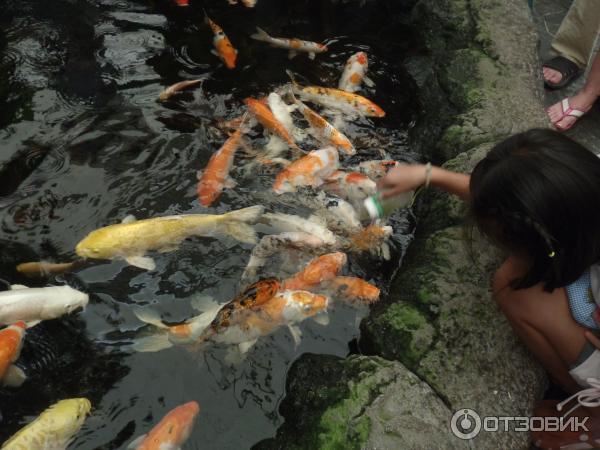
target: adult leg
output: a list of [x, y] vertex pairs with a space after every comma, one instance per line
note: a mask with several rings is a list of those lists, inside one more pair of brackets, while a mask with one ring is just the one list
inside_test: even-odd
[[[562, 22], [560, 27], [552, 43], [552, 49], [555, 53], [568, 59], [573, 62], [582, 69], [586, 68], [590, 59], [597, 38], [600, 31], [600, 8], [598, 8], [598, 0], [575, 0]], [[561, 72], [545, 67], [543, 69], [544, 78], [548, 81], [555, 84], [560, 82], [562, 78]]]
[[493, 289], [495, 299], [498, 303], [513, 328], [522, 341], [555, 380], [563, 386], [568, 392], [576, 392], [581, 388], [569, 374], [569, 366], [575, 362], [585, 345], [586, 339], [584, 335], [585, 329], [576, 323], [571, 316], [565, 290], [561, 288], [549, 293], [544, 291], [540, 284], [527, 289], [515, 290], [510, 287], [510, 281], [524, 273], [524, 264], [512, 256], [503, 265], [495, 275]]
[[[569, 99], [569, 104], [571, 108], [584, 112], [589, 111], [600, 95], [600, 51], [595, 57], [587, 79], [585, 85], [579, 92]], [[579, 118], [570, 115], [564, 116], [562, 101], [548, 108], [548, 115], [553, 124], [560, 130], [566, 130], [572, 127]], [[600, 3], [598, 8], [600, 11]]]

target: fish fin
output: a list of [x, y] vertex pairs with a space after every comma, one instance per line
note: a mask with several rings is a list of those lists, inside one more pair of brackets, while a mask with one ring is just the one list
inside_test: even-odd
[[301, 343], [302, 333], [300, 329], [297, 325], [294, 325], [288, 324], [288, 328], [293, 338], [295, 347], [296, 347]]
[[132, 310], [135, 316], [141, 321], [147, 324], [150, 324], [158, 328], [169, 330], [168, 326], [163, 323], [159, 314], [157, 311], [151, 308], [145, 308], [137, 307]]
[[32, 321], [26, 322], [27, 328], [32, 328], [34, 327], [43, 321], [39, 320], [34, 320]]
[[220, 58], [220, 57], [219, 53], [215, 50], [213, 48], [210, 52], [214, 55]]
[[323, 326], [328, 326], [330, 322], [330, 318], [328, 314], [326, 313], [321, 313], [314, 316], [313, 319], [315, 322]]
[[167, 245], [158, 249], [158, 252], [161, 253], [166, 253], [174, 251], [178, 249], [179, 248], [178, 245]]
[[127, 447], [127, 449], [136, 449], [142, 442], [147, 436], [146, 434], [143, 434], [132, 441]]
[[271, 38], [269, 34], [265, 31], [259, 27], [256, 27], [256, 33], [252, 34], [250, 38], [261, 41], [267, 41]]
[[232, 189], [236, 187], [237, 185], [236, 181], [231, 178], [232, 177], [227, 177], [224, 182], [224, 187], [230, 189]]
[[136, 351], [142, 353], [156, 352], [172, 347], [173, 345], [169, 340], [167, 333], [158, 334], [137, 339], [131, 347]]
[[145, 270], [152, 271], [156, 269], [156, 264], [154, 260], [150, 257], [138, 256], [130, 256], [124, 259], [131, 265]]
[[4, 386], [11, 387], [15, 387], [13, 388], [19, 387], [26, 381], [27, 377], [22, 369], [17, 366], [13, 364], [13, 365], [9, 366], [2, 380]]
[[298, 54], [298, 52], [294, 50], [290, 50], [288, 54], [288, 58], [291, 59], [295, 58]]
[[309, 216], [307, 220], [311, 222], [322, 226], [325, 228], [327, 228], [327, 224], [324, 218], [318, 215], [314, 214], [313, 214]]
[[202, 178], [203, 172], [202, 170], [198, 170], [197, 172], [196, 170], [196, 177], [199, 182]]
[[128, 215], [122, 219], [121, 223], [124, 224], [132, 223], [138, 220], [136, 218], [134, 215]]
[[311, 52], [308, 54], [309, 58], [309, 59], [314, 60], [316, 56], [317, 55], [313, 52]]
[[214, 307], [219, 304], [212, 296], [200, 294], [195, 296], [190, 301], [190, 305], [196, 310], [202, 312], [208, 311]]
[[16, 290], [29, 289], [29, 287], [19, 284], [14, 284], [9, 286], [11, 290]]
[[294, 75], [289, 69], [286, 69], [286, 73], [290, 79], [294, 87], [297, 88], [299, 87], [299, 84], [298, 84]]
[[231, 212], [224, 215], [224, 219], [225, 233], [244, 243], [253, 244], [257, 244], [257, 237], [256, 232], [250, 224], [256, 223], [262, 215], [264, 211], [264, 206], [260, 205], [256, 205], [254, 206]]
[[254, 339], [249, 341], [243, 342], [238, 345], [238, 347], [240, 351], [243, 355], [247, 353], [256, 343], [258, 339]]
[[371, 79], [367, 77], [365, 77], [364, 76], [363, 81], [368, 87], [374, 87], [375, 85], [374, 81]]

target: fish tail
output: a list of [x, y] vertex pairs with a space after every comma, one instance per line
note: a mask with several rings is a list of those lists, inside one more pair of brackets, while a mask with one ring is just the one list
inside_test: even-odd
[[286, 69], [286, 73], [289, 77], [291, 81], [294, 88], [298, 88], [299, 86], [293, 73], [288, 69]]
[[224, 215], [222, 223], [224, 228], [224, 233], [233, 237], [241, 242], [251, 244], [256, 244], [257, 240], [256, 232], [252, 225], [258, 221], [264, 212], [264, 207], [261, 205], [256, 205], [254, 206], [231, 212]]
[[256, 27], [256, 33], [252, 34], [250, 37], [253, 39], [261, 41], [267, 41], [271, 38], [269, 34], [265, 31], [259, 27]]
[[134, 315], [141, 321], [147, 324], [152, 325], [160, 329], [168, 330], [170, 328], [163, 323], [157, 311], [153, 309], [149, 308], [135, 308], [133, 311]]
[[162, 322], [160, 316], [156, 310], [149, 308], [137, 308], [133, 310], [134, 315], [141, 321], [156, 327], [161, 331], [152, 335], [139, 338], [138, 337], [132, 347], [135, 351], [144, 353], [149, 352], [156, 352], [171, 347], [172, 343], [170, 342], [168, 333], [169, 327]]

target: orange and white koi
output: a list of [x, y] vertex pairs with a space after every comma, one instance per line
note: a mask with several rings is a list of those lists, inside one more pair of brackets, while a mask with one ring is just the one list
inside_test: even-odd
[[294, 97], [293, 98], [295, 103], [300, 111], [309, 123], [314, 131], [315, 136], [323, 145], [332, 145], [349, 155], [353, 155], [357, 152], [350, 140], [343, 134], [334, 127], [326, 120], [321, 116], [302, 102]]
[[232, 69], [236, 67], [236, 62], [238, 51], [233, 46], [221, 27], [213, 21], [205, 13], [205, 22], [209, 25], [212, 30], [214, 35], [213, 44], [216, 49], [211, 52], [221, 59], [228, 69]]
[[258, 281], [245, 289], [233, 299], [225, 304], [212, 303], [208, 308], [204, 307], [205, 312], [180, 324], [169, 326], [163, 324], [157, 312], [149, 308], [139, 308], [134, 310], [134, 314], [143, 322], [150, 324], [167, 331], [167, 335], [155, 336], [139, 339], [133, 347], [137, 350], [143, 352], [157, 351], [170, 347], [174, 344], [190, 344], [209, 339], [211, 335], [217, 333], [224, 327], [228, 326], [232, 315], [240, 314], [242, 310], [260, 306], [272, 298], [280, 289], [279, 281], [271, 278]]
[[25, 375], [23, 371], [13, 364], [19, 358], [25, 335], [26, 324], [22, 321], [19, 321], [14, 324], [7, 327], [0, 331], [0, 381], [2, 385], [14, 387], [20, 386], [25, 380]]
[[300, 52], [308, 53], [309, 59], [315, 59], [316, 54], [326, 52], [328, 49], [326, 45], [314, 42], [301, 40], [294, 38], [276, 38], [271, 36], [266, 32], [260, 28], [257, 27], [257, 32], [249, 37], [253, 39], [268, 43], [272, 46], [289, 50], [289, 58], [292, 59]]
[[337, 276], [327, 282], [328, 290], [333, 291], [333, 295], [340, 299], [354, 301], [360, 301], [369, 304], [377, 302], [380, 296], [380, 289], [374, 285], [360, 278], [354, 277]]
[[346, 254], [341, 252], [336, 252], [317, 257], [309, 262], [304, 269], [294, 275], [283, 282], [282, 288], [286, 290], [310, 290], [324, 282], [334, 279], [339, 273], [347, 262]]
[[264, 128], [283, 139], [291, 148], [301, 151], [295, 142], [291, 134], [286, 128], [275, 116], [269, 107], [266, 102], [250, 98], [246, 98], [244, 101], [248, 107], [250, 112], [255, 116], [258, 121]]
[[375, 182], [365, 175], [358, 172], [352, 172], [336, 171], [327, 181], [324, 186], [326, 190], [356, 205], [361, 203], [366, 198], [373, 195], [377, 192], [377, 186]]
[[200, 205], [207, 207], [213, 204], [220, 196], [225, 187], [230, 188], [235, 187], [235, 182], [230, 178], [229, 173], [233, 165], [235, 154], [240, 145], [241, 140], [243, 136], [243, 120], [239, 128], [235, 131], [219, 150], [212, 155], [205, 169], [199, 177], [197, 189]]
[[368, 60], [366, 52], [357, 52], [347, 60], [344, 70], [338, 85], [338, 89], [350, 92], [355, 92], [359, 90], [363, 81], [369, 86], [374, 86], [373, 82], [365, 76], [368, 69]]
[[384, 177], [390, 169], [396, 167], [399, 163], [393, 160], [371, 160], [359, 163], [355, 168], [355, 170], [367, 176], [373, 180], [377, 180]]
[[139, 437], [129, 444], [128, 448], [138, 450], [157, 450], [178, 449], [186, 442], [190, 435], [196, 418], [200, 410], [198, 403], [194, 401], [191, 401], [175, 408], [166, 414], [157, 425], [152, 428], [150, 432]]
[[333, 147], [327, 147], [322, 149], [310, 152], [309, 154], [295, 161], [278, 174], [273, 186], [274, 192], [280, 194], [286, 192], [295, 192], [298, 187], [305, 186], [318, 187], [338, 169], [339, 165], [339, 155], [337, 150]]
[[195, 86], [199, 84], [204, 80], [200, 79], [196, 79], [194, 80], [185, 80], [174, 84], [170, 86], [163, 91], [159, 95], [158, 100], [162, 102], [167, 100], [176, 93], [181, 91]]
[[292, 80], [294, 93], [303, 99], [320, 105], [347, 113], [351, 115], [360, 115], [372, 117], [385, 117], [385, 111], [369, 99], [354, 93], [349, 92], [338, 89], [316, 86], [310, 86], [302, 87], [298, 85], [290, 71], [286, 71]]

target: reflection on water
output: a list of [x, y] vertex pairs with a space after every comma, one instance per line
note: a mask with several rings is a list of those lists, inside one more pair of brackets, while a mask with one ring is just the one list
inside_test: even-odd
[[[200, 1], [183, 11], [167, 0], [4, 0], [0, 13], [0, 166], [3, 182], [0, 188], [0, 238], [4, 240], [0, 278], [20, 283], [12, 268], [16, 263], [34, 260], [69, 261], [76, 243], [93, 229], [118, 221], [130, 214], [140, 218], [171, 214], [205, 212], [196, 198], [196, 174], [226, 138], [217, 126], [218, 120], [238, 117], [246, 96], [261, 97], [287, 81], [286, 68], [298, 74], [303, 81], [335, 87], [345, 60], [358, 49], [368, 52], [375, 87], [365, 93], [388, 112], [386, 119], [356, 121], [346, 131], [359, 151], [354, 160], [389, 156], [406, 161], [417, 158], [406, 149], [406, 133], [416, 109], [415, 89], [400, 61], [412, 49], [410, 29], [398, 25], [403, 17], [402, 2], [370, 2], [362, 11], [349, 2], [259, 0], [256, 10], [229, 6], [225, 0], [205, 2], [209, 12], [223, 27], [239, 51], [238, 68], [230, 72], [211, 54], [212, 34], [204, 24]], [[132, 340], [149, 332], [132, 314], [134, 305], [153, 305], [167, 321], [177, 322], [197, 314], [189, 304], [199, 294], [225, 301], [235, 296], [251, 247], [228, 240], [189, 239], [175, 252], [156, 255], [157, 272], [148, 273], [119, 262], [86, 265], [66, 280], [92, 295], [89, 307], [75, 318], [44, 324], [35, 332], [23, 355], [34, 376], [26, 392], [0, 392], [0, 406], [4, 419], [0, 431], [0, 442], [54, 401], [67, 396], [89, 396], [94, 409], [71, 449], [118, 449], [149, 429], [171, 408], [196, 399], [202, 408], [186, 449], [243, 449], [274, 433], [281, 420], [276, 409], [284, 393], [285, 375], [291, 362], [302, 352], [346, 355], [349, 342], [356, 338], [361, 310], [337, 304], [327, 327], [308, 320], [301, 325], [303, 339], [297, 349], [288, 330], [282, 329], [260, 341], [243, 362], [235, 366], [226, 363], [229, 349], [210, 345], [198, 354], [179, 347], [152, 354], [135, 354], [130, 348]], [[237, 158], [233, 175], [239, 187], [227, 191], [211, 211], [219, 213], [259, 203], [271, 210], [290, 212], [269, 193], [274, 174], [264, 169], [248, 173], [241, 168], [248, 162]], [[383, 290], [407, 244], [413, 226], [409, 213], [395, 219], [394, 261], [383, 265], [367, 256], [350, 257], [349, 271], [375, 280]], [[331, 51], [310, 61], [304, 55], [288, 61], [287, 53], [249, 39], [257, 24], [276, 36], [293, 36], [327, 43]], [[166, 104], [156, 103], [157, 94], [175, 81], [203, 78], [202, 88], [177, 96]], [[278, 272], [278, 266], [271, 265], [264, 275]], [[256, 133], [256, 146], [264, 140]]]

